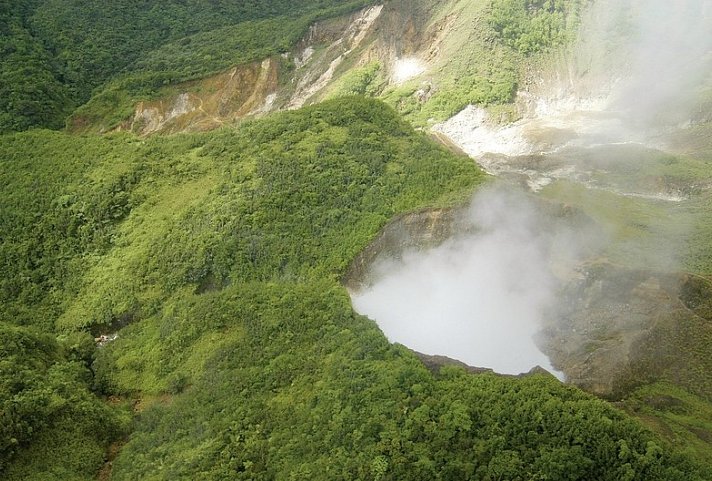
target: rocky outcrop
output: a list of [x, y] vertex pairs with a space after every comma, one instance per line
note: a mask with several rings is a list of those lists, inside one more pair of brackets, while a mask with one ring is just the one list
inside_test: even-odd
[[453, 209], [429, 209], [405, 214], [394, 218], [365, 249], [353, 260], [342, 279], [342, 283], [352, 291], [358, 291], [374, 283], [374, 266], [380, 261], [388, 259], [400, 259], [406, 251], [423, 249], [435, 247], [454, 235], [456, 229], [458, 212]]
[[133, 117], [122, 124], [118, 130], [128, 130], [143, 135], [160, 132], [165, 133], [185, 131], [199, 131], [213, 129], [225, 123], [249, 116], [269, 112], [275, 99], [278, 88], [278, 72], [280, 65], [280, 58], [268, 58], [266, 60], [236, 67], [227, 72], [202, 80], [189, 82], [176, 86], [179, 93], [151, 101], [141, 102], [136, 105]]

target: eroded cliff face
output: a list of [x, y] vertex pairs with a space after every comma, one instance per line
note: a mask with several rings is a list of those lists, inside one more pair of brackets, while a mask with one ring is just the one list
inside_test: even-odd
[[317, 99], [343, 69], [342, 64], [373, 34], [374, 28], [384, 9], [382, 4], [359, 11], [351, 16], [320, 22], [312, 26], [303, 40], [290, 52], [245, 65], [240, 65], [218, 75], [173, 86], [167, 94], [157, 100], [137, 103], [133, 117], [122, 123], [118, 130], [129, 130], [143, 135], [184, 131], [209, 130], [240, 119], [262, 115], [273, 111], [298, 108]]
[[[343, 17], [322, 21], [312, 25], [302, 40], [289, 52], [246, 65], [240, 65], [212, 77], [171, 86], [158, 99], [137, 103], [133, 116], [122, 123], [117, 130], [129, 130], [142, 135], [211, 129], [238, 120], [280, 110], [294, 109], [335, 96], [353, 93], [395, 97], [390, 103], [420, 105], [429, 102], [436, 93], [447, 95], [446, 77], [453, 77], [450, 62], [453, 56], [468, 52], [468, 46], [485, 44], [487, 39], [473, 37], [481, 34], [481, 29], [473, 27], [472, 22], [483, 24], [484, 2], [412, 0], [393, 0], [384, 4], [373, 6]], [[479, 68], [473, 58], [472, 67], [465, 65], [468, 61], [459, 62], [457, 68]]]
[[177, 86], [178, 93], [157, 100], [137, 103], [133, 118], [128, 120], [121, 125], [120, 130], [128, 130], [145, 135], [159, 132], [168, 133], [184, 131], [198, 131], [216, 128], [227, 122], [246, 117], [268, 112], [272, 109], [278, 88], [278, 81], [280, 64], [278, 59], [268, 58], [263, 61], [235, 67], [229, 71], [210, 78], [186, 83]]

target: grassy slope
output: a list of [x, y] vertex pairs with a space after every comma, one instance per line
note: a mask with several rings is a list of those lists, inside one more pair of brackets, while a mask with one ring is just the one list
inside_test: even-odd
[[496, 35], [488, 23], [490, 8], [489, 2], [452, 1], [445, 4], [433, 19], [433, 23], [445, 21], [445, 17], [455, 14], [454, 22], [438, 56], [439, 60], [433, 68], [436, 88], [426, 103], [419, 103], [413, 95], [420, 86], [418, 82], [407, 82], [400, 86], [387, 89], [383, 94], [384, 100], [395, 107], [413, 122], [420, 125], [426, 125], [429, 119], [445, 120], [469, 104], [494, 104], [512, 102], [516, 90], [518, 73], [516, 65], [520, 58], [517, 53], [495, 41]]
[[693, 395], [677, 386], [667, 383], [656, 383], [636, 389], [622, 404], [625, 410], [640, 419], [653, 430], [660, 434], [679, 449], [700, 461], [709, 463], [710, 455], [710, 443], [712, 443], [712, 405], [707, 401]]
[[[394, 0], [391, 8], [407, 11], [416, 25], [422, 24], [421, 30], [428, 31], [433, 38], [424, 38], [427, 47], [437, 46], [437, 54], [424, 77], [429, 80], [425, 84], [422, 77], [395, 86], [386, 85], [381, 66], [376, 63], [357, 68], [351, 67], [331, 88], [327, 96], [337, 96], [345, 92], [379, 96], [416, 126], [427, 126], [450, 117], [471, 103], [489, 107], [496, 119], [510, 120], [516, 115], [511, 104], [516, 94], [521, 74], [521, 66], [527, 57], [563, 44], [575, 30], [582, 2], [575, 0], [559, 1], [553, 11], [543, 8], [543, 2], [522, 2], [509, 0], [481, 1], [467, 1], [453, 0], [437, 3], [426, 1], [405, 2]], [[406, 44], [400, 46], [406, 51], [414, 46]], [[423, 55], [433, 55], [421, 46]]]
[[[423, 32], [428, 31], [433, 35], [443, 35], [443, 41], [438, 43], [438, 55], [426, 75], [430, 82], [425, 88], [422, 77], [397, 85], [388, 85], [384, 71], [384, 66], [375, 61], [359, 66], [352, 60], [359, 58], [358, 53], [346, 59], [336, 72], [335, 81], [325, 89], [324, 97], [329, 98], [355, 94], [378, 97], [395, 109], [414, 125], [422, 127], [447, 119], [471, 103], [499, 107], [512, 101], [516, 92], [518, 76], [517, 63], [524, 58], [520, 53], [496, 41], [497, 34], [488, 22], [491, 12], [490, 1], [452, 1], [437, 3], [427, 0], [410, 1], [392, 0], [388, 7], [397, 12], [403, 11], [403, 22], [412, 22]], [[405, 51], [417, 47], [405, 41], [399, 47]], [[398, 14], [391, 13], [394, 22]], [[426, 43], [433, 40], [425, 38]]]

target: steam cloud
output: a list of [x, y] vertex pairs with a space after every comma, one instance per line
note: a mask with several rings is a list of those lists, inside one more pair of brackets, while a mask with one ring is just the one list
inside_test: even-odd
[[444, 355], [474, 366], [491, 368], [499, 373], [514, 374], [525, 372], [538, 365], [555, 373], [548, 359], [538, 348], [534, 340], [536, 333], [541, 329], [545, 314], [555, 302], [558, 282], [551, 269], [555, 266], [571, 265], [579, 256], [591, 237], [569, 227], [547, 215], [525, 194], [501, 188], [483, 190], [475, 198], [463, 218], [463, 231], [472, 232], [450, 240], [428, 251], [406, 253], [400, 261], [385, 261], [375, 267], [377, 281], [371, 288], [353, 296], [354, 307], [359, 312], [375, 319], [388, 338], [423, 353]]
[[[483, 191], [475, 197], [463, 220], [462, 233], [431, 250], [405, 253], [400, 260], [381, 261], [374, 269], [376, 281], [368, 290], [353, 294], [354, 309], [376, 320], [388, 338], [423, 353], [445, 355], [478, 367], [488, 367], [500, 373], [519, 374], [539, 365], [556, 374], [547, 357], [538, 348], [535, 339], [551, 313], [556, 311], [560, 283], [566, 281], [567, 272], [604, 245], [604, 240], [591, 230], [545, 213], [539, 204], [523, 193], [500, 188]], [[712, 88], [712, 0], [597, 0], [592, 11], [590, 37], [580, 40], [585, 59], [573, 78], [563, 74], [552, 79], [569, 78], [575, 91], [577, 82], [594, 81], [592, 98], [596, 98], [596, 87], [607, 91], [607, 110], [612, 117], [585, 116], [585, 102], [580, 102], [583, 127], [569, 126], [581, 136], [575, 145], [582, 149], [600, 142], [627, 142], [691, 120], [710, 121], [712, 117], [699, 102], [701, 91]], [[482, 125], [444, 131], [467, 151], [480, 152], [472, 144], [472, 133]], [[606, 79], [616, 78], [612, 92]], [[553, 98], [557, 98], [556, 85], [552, 85]], [[577, 118], [567, 115], [566, 123]], [[554, 122], [556, 128], [567, 128]]]
[[630, 120], [640, 123], [667, 121], [679, 122], [688, 121], [698, 107], [695, 102], [699, 97], [701, 87], [712, 81], [712, 0], [655, 0], [633, 1], [629, 7], [629, 21], [632, 27], [632, 36], [627, 38], [631, 69], [615, 102], [616, 106], [628, 111]]

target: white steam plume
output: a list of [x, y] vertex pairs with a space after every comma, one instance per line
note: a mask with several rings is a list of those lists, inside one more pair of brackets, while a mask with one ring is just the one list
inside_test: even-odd
[[712, 73], [712, 0], [634, 0], [630, 7], [629, 16], [632, 27], [628, 41], [628, 49], [630, 59], [628, 77], [614, 102], [614, 106], [626, 110], [631, 121], [642, 123], [668, 121], [678, 122], [686, 120], [694, 113], [696, 101], [700, 94], [700, 88], [709, 87]]
[[524, 194], [502, 189], [486, 189], [476, 196], [464, 219], [473, 233], [447, 241], [438, 247], [427, 251], [406, 253], [400, 261], [383, 262], [376, 267], [376, 283], [365, 291], [353, 295], [355, 310], [374, 319], [391, 341], [398, 342], [422, 353], [444, 355], [474, 366], [490, 368], [500, 373], [517, 374], [528, 371], [538, 365], [558, 375], [547, 358], [537, 347], [534, 337], [541, 328], [545, 313], [555, 303], [558, 282], [552, 272], [554, 263], [571, 263], [581, 252], [582, 235], [548, 217]]

